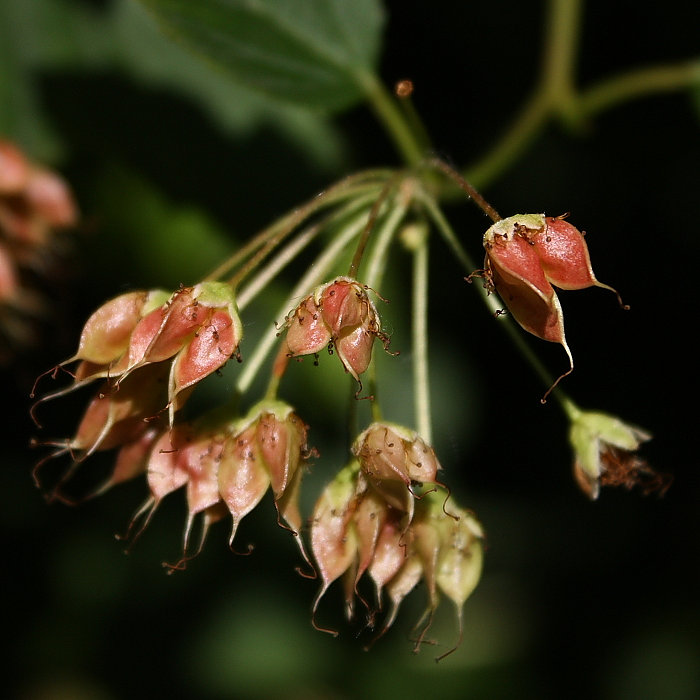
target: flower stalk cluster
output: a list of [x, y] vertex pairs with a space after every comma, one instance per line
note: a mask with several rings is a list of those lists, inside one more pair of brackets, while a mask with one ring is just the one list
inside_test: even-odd
[[[431, 440], [429, 274], [428, 247], [436, 230], [467, 269], [472, 263], [421, 175], [429, 165], [405, 171], [374, 171], [347, 178], [265, 229], [204, 279], [178, 289], [127, 292], [104, 303], [86, 320], [75, 353], [51, 371], [53, 378], [70, 375], [67, 385], [38, 399], [34, 414], [46, 403], [84, 390], [92, 392], [73, 436], [39, 443], [54, 449], [34, 470], [38, 485], [44, 464], [51, 458], [67, 457], [70, 466], [47, 491], [50, 498], [72, 503], [80, 465], [97, 452], [114, 454], [109, 476], [86, 494], [92, 497], [130, 479], [143, 477], [148, 494], [132, 519], [125, 537], [131, 544], [143, 532], [166, 497], [181, 491], [186, 505], [182, 555], [168, 570], [182, 570], [203, 546], [212, 524], [229, 519], [229, 545], [233, 552], [240, 522], [270, 493], [279, 525], [292, 533], [308, 570], [321, 583], [312, 607], [313, 625], [329, 632], [317, 622], [320, 605], [332, 584], [342, 579], [346, 615], [379, 638], [392, 626], [404, 599], [423, 581], [427, 595], [426, 609], [414, 630], [415, 650], [422, 648], [441, 596], [453, 602], [462, 639], [462, 609], [481, 577], [485, 534], [474, 513], [453, 503]], [[562, 309], [553, 288], [574, 289], [603, 285], [594, 276], [583, 235], [560, 217], [520, 215], [503, 219], [460, 176], [459, 183], [495, 221], [483, 238], [487, 258], [482, 271], [487, 293], [496, 291], [520, 326], [540, 338], [562, 344], [574, 365], [564, 334]], [[309, 443], [310, 429], [290, 402], [279, 396], [293, 359], [325, 352], [338, 357], [342, 371], [358, 386], [351, 404], [354, 422], [366, 405], [371, 415], [349, 446], [351, 460], [328, 480], [311, 513], [303, 514], [300, 504], [303, 476], [311, 462], [323, 458]], [[384, 420], [374, 345], [377, 339], [387, 353], [390, 339], [374, 300], [378, 298], [396, 240], [413, 259], [411, 335], [412, 375], [416, 429]], [[571, 420], [576, 480], [594, 498], [599, 486], [645, 472], [633, 454], [647, 435], [620, 422], [577, 412], [556, 387], [556, 393]], [[275, 324], [272, 320], [254, 348], [245, 348], [243, 315], [248, 304], [302, 251], [318, 239], [324, 240], [320, 252], [292, 289]], [[189, 397], [233, 358], [241, 363], [231, 400], [197, 415]], [[268, 371], [267, 391], [250, 401], [254, 377]], [[370, 379], [370, 396], [359, 397], [365, 376]], [[192, 537], [198, 523], [200, 535], [195, 545]], [[324, 389], [334, 392], [342, 379]]]

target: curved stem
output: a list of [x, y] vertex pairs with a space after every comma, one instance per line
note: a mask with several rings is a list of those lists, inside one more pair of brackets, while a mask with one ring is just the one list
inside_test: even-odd
[[368, 194], [354, 198], [339, 210], [333, 212], [322, 220], [306, 228], [270, 261], [237, 296], [237, 300], [239, 311], [243, 310], [264, 288], [278, 272], [299, 254], [319, 233], [360, 209], [366, 208], [370, 203], [376, 199], [376, 192], [373, 188]]
[[478, 161], [466, 169], [466, 178], [478, 187], [486, 187], [513, 164], [549, 120], [556, 109], [565, 118], [573, 118], [575, 111], [574, 73], [580, 23], [581, 0], [549, 0], [547, 26], [542, 59], [542, 67], [538, 85], [508, 128], [492, 148]]
[[549, 0], [549, 9], [547, 21], [547, 35], [544, 52], [540, 88], [547, 96], [549, 104], [565, 118], [573, 118], [575, 114], [575, 92], [574, 79], [580, 32], [581, 0]]
[[[359, 194], [378, 185], [393, 175], [395, 171], [388, 169], [374, 169], [353, 174], [332, 185], [327, 189], [318, 193], [304, 204], [289, 212], [257, 234], [240, 249], [207, 275], [203, 281], [217, 280], [225, 276], [239, 264], [275, 238], [275, 245], [279, 243], [307, 218], [322, 208]], [[239, 285], [242, 280], [234, 278], [231, 282]]]
[[583, 116], [590, 117], [622, 102], [660, 92], [667, 92], [700, 85], [700, 60], [673, 65], [659, 66], [641, 69], [613, 78], [601, 82], [581, 92], [578, 102], [579, 109]]
[[505, 132], [490, 151], [479, 160], [466, 169], [465, 177], [476, 186], [483, 188], [495, 180], [514, 163], [521, 154], [534, 139], [544, 126], [549, 115], [550, 104], [548, 98], [542, 91], [538, 91], [531, 97]]
[[390, 178], [386, 183], [373, 205], [365, 227], [356, 247], [348, 273], [348, 277], [355, 279], [370, 236], [376, 224], [376, 222], [381, 210], [387, 199], [391, 190], [395, 185], [401, 174], [397, 173], [394, 177]]
[[404, 161], [408, 166], [417, 166], [425, 156], [425, 149], [422, 143], [423, 137], [414, 130], [397, 103], [394, 97], [377, 78], [374, 74], [367, 72], [358, 75], [358, 80], [364, 91], [368, 101], [378, 120], [384, 127]]

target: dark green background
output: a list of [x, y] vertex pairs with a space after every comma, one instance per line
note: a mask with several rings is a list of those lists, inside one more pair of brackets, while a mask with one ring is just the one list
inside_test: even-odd
[[[185, 572], [166, 577], [160, 562], [177, 558], [185, 511], [181, 497], [169, 498], [129, 557], [115, 539], [146, 494], [141, 480], [77, 508], [45, 504], [29, 475], [38, 454], [26, 447], [35, 431], [28, 417], [28, 394], [35, 376], [72, 352], [83, 320], [101, 301], [126, 289], [194, 281], [239, 241], [332, 181], [356, 169], [398, 163], [389, 143], [364, 106], [331, 119], [337, 145], [290, 139], [274, 120], [228, 131], [184, 89], [138, 79], [137, 72], [89, 56], [81, 62], [41, 66], [30, 71], [37, 106], [61, 148], [37, 147], [73, 184], [85, 221], [65, 255], [67, 265], [50, 290], [53, 309], [42, 330], [42, 343], [2, 371], [6, 410], [1, 478], [5, 610], [4, 695], [22, 700], [152, 698], [521, 698], [689, 699], [700, 695], [700, 611], [698, 604], [697, 348], [696, 343], [700, 139], [698, 93], [660, 95], [628, 103], [603, 114], [578, 136], [552, 125], [485, 194], [501, 214], [571, 211], [571, 221], [586, 230], [597, 276], [618, 288], [632, 310], [623, 314], [609, 294], [597, 289], [561, 295], [576, 368], [565, 387], [582, 407], [606, 410], [655, 433], [643, 452], [657, 469], [674, 474], [674, 483], [664, 499], [608, 489], [592, 504], [578, 492], [571, 477], [565, 424], [554, 403], [540, 406], [541, 385], [479, 302], [438, 240], [432, 254], [431, 310], [436, 448], [459, 502], [477, 511], [489, 534], [484, 579], [464, 610], [465, 638], [460, 650], [437, 666], [432, 658], [455, 639], [447, 601], [433, 631], [442, 644], [413, 657], [407, 635], [421, 611], [422, 589], [408, 598], [393, 630], [368, 654], [341, 618], [341, 595], [334, 587], [321, 606], [320, 618], [343, 631], [337, 640], [312, 630], [309, 619], [316, 584], [296, 576], [297, 554], [289, 535], [275, 526], [273, 505], [267, 497], [241, 527], [240, 542], [257, 544], [251, 557], [236, 557], [227, 550], [226, 525], [215, 526], [204, 553]], [[492, 145], [532, 87], [539, 64], [544, 2], [442, 2], [389, 2], [381, 75], [389, 85], [406, 76], [416, 83], [415, 102], [442, 156], [459, 164], [473, 162]], [[587, 2], [580, 49], [580, 84], [585, 85], [630, 68], [698, 56], [697, 8], [690, 2], [638, 3]], [[315, 490], [343, 463], [343, 413], [307, 362], [284, 390], [311, 424], [310, 440], [322, 450], [308, 487]], [[447, 210], [466, 247], [478, 258], [484, 217], [463, 202]], [[390, 282], [391, 315], [399, 347], [405, 330], [401, 296], [409, 258], [398, 255]], [[79, 404], [69, 401], [52, 414], [46, 433], [70, 432]], [[531, 341], [554, 374], [566, 364], [560, 348]], [[73, 1], [105, 18], [113, 3]], [[224, 396], [233, 368], [210, 391]], [[271, 318], [247, 319], [252, 335]], [[399, 376], [409, 368], [407, 354], [396, 360]], [[401, 398], [399, 381], [387, 390]]]

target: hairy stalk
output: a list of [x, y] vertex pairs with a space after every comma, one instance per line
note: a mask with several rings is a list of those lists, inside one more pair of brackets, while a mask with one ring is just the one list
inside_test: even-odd
[[[309, 267], [308, 271], [298, 282], [279, 310], [277, 315], [283, 322], [286, 315], [300, 297], [322, 281], [344, 248], [363, 228], [366, 221], [367, 212], [362, 212], [355, 217], [319, 255]], [[279, 332], [276, 326], [272, 325], [264, 334], [249, 357], [236, 383], [236, 391], [242, 395], [250, 386], [277, 339]], [[280, 377], [273, 377], [270, 383], [278, 384]], [[276, 388], [271, 391], [273, 396]]]

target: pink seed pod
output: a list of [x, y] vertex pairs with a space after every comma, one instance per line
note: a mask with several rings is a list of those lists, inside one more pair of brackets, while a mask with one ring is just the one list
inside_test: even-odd
[[147, 429], [149, 420], [156, 418], [161, 408], [167, 385], [164, 367], [146, 369], [134, 375], [117, 388], [107, 383], [96, 393], [86, 409], [75, 436], [66, 445], [72, 451], [81, 453], [83, 459], [98, 450], [105, 451], [125, 444], [140, 436]]
[[184, 403], [190, 390], [203, 379], [219, 369], [237, 352], [242, 335], [242, 327], [233, 292], [229, 285], [216, 282], [208, 282], [178, 290], [173, 294], [158, 290], [126, 293], [107, 302], [91, 315], [83, 329], [76, 354], [58, 366], [64, 367], [78, 361], [71, 386], [43, 397], [40, 403], [63, 395], [96, 379], [107, 378], [116, 386], [139, 368], [168, 361], [170, 371], [167, 401], [171, 425], [175, 413]]
[[220, 496], [228, 509], [233, 521], [228, 545], [232, 547], [240, 522], [262, 499], [269, 487], [270, 477], [257, 454], [256, 435], [256, 427], [254, 423], [229, 436], [225, 443], [217, 477]]
[[359, 472], [356, 463], [352, 463], [339, 472], [336, 476], [325, 488], [316, 502], [311, 520], [311, 547], [316, 563], [316, 570], [321, 580], [321, 586], [313, 603], [312, 624], [321, 631], [325, 631], [337, 636], [337, 631], [319, 627], [316, 622], [316, 614], [319, 603], [332, 583], [348, 571], [356, 560], [358, 549], [358, 534], [352, 523], [354, 513], [358, 503], [357, 493]]
[[314, 293], [306, 297], [286, 319], [286, 345], [289, 357], [295, 357], [310, 354], [316, 354], [326, 347], [334, 348], [346, 371], [359, 381], [359, 376], [369, 367], [374, 339], [378, 337], [387, 347], [388, 339], [381, 331], [379, 316], [373, 303], [369, 298], [366, 287], [352, 278], [340, 277], [317, 288]]
[[556, 383], [573, 370], [573, 358], [565, 337], [562, 307], [552, 285], [567, 290], [576, 290], [594, 286], [605, 288], [617, 293], [613, 288], [598, 281], [593, 272], [584, 235], [561, 217], [546, 217], [542, 214], [522, 214], [500, 220], [485, 232], [483, 242], [486, 252], [484, 271], [487, 289], [498, 293], [515, 320], [527, 331], [544, 340], [561, 344], [565, 350], [570, 362], [570, 369], [558, 379]]
[[218, 473], [219, 492], [233, 519], [230, 541], [231, 547], [240, 522], [257, 504], [271, 486], [280, 525], [294, 534], [303, 557], [309, 563], [300, 534], [302, 521], [298, 503], [300, 486], [304, 465], [314, 452], [307, 447], [307, 434], [308, 428], [290, 406], [282, 402], [266, 400], [253, 407], [245, 418], [237, 422], [226, 438]]
[[39, 470], [49, 460], [69, 453], [72, 463], [50, 494], [51, 499], [71, 501], [62, 491], [62, 487], [73, 475], [78, 467], [93, 453], [119, 449], [117, 462], [111, 475], [105, 482], [84, 499], [102, 493], [115, 484], [131, 478], [144, 470], [150, 443], [154, 440], [153, 430], [160, 430], [163, 424], [162, 408], [167, 392], [167, 366], [158, 365], [137, 371], [118, 387], [105, 381], [89, 402], [73, 437], [67, 439], [46, 441], [36, 444], [53, 446], [57, 448], [35, 467], [34, 476], [37, 486], [41, 486], [38, 477]]
[[[146, 474], [150, 495], [133, 517], [126, 536], [133, 543], [146, 528], [163, 499], [183, 487], [186, 491], [187, 513], [183, 541], [183, 554], [175, 564], [163, 563], [171, 571], [184, 569], [187, 563], [201, 551], [210, 525], [223, 517], [222, 503], [218, 487], [218, 471], [227, 429], [216, 421], [210, 425], [204, 419], [197, 423], [179, 423], [170, 428], [160, 429], [148, 449], [146, 460], [147, 466]], [[199, 545], [190, 553], [190, 540], [195, 520], [199, 517], [202, 522]]]
[[[394, 621], [400, 604], [420, 580], [424, 580], [428, 598], [425, 612], [414, 629], [415, 652], [419, 651], [425, 637], [431, 626], [441, 593], [455, 604], [459, 633], [458, 644], [435, 660], [440, 660], [456, 649], [462, 638], [462, 607], [475, 588], [481, 576], [483, 552], [483, 532], [480, 524], [470, 512], [453, 506], [447, 511], [440, 497], [432, 492], [418, 503], [415, 516], [407, 531], [398, 535], [396, 528], [386, 528], [376, 551], [390, 564], [385, 571], [371, 572], [379, 591], [382, 586], [392, 605], [378, 636], [382, 636]], [[403, 549], [403, 559], [399, 559], [397, 553], [390, 550], [398, 545]]]
[[65, 364], [78, 360], [86, 361], [98, 365], [108, 365], [119, 359], [128, 349], [133, 332], [137, 325], [153, 306], [160, 306], [167, 298], [167, 292], [160, 290], [154, 290], [149, 292], [143, 291], [128, 292], [108, 301], [95, 311], [86, 322], [81, 333], [78, 349], [75, 355], [64, 363]]
[[380, 492], [390, 506], [407, 514], [407, 524], [411, 520], [414, 508], [415, 495], [413, 487], [426, 483], [437, 483], [437, 473], [441, 468], [433, 449], [426, 444], [416, 432], [399, 425], [387, 423], [373, 423], [359, 435], [353, 444], [352, 451], [359, 461], [363, 472], [372, 488]]
[[304, 299], [287, 319], [287, 326], [286, 343], [289, 355], [293, 357], [311, 354], [316, 354], [327, 347], [332, 338], [331, 332], [324, 320], [320, 309], [312, 294]]

